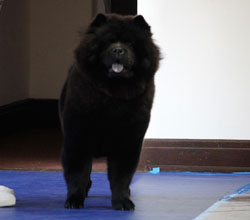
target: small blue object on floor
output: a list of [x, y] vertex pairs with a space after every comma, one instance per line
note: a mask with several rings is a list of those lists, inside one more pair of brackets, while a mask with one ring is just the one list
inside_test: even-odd
[[155, 167], [157, 168], [153, 168], [151, 172], [150, 170], [149, 173], [154, 174], [159, 174], [160, 172], [160, 167]]
[[141, 220], [163, 219], [178, 220], [192, 220], [214, 203], [225, 196], [230, 194], [245, 185], [250, 183], [250, 175], [244, 174], [211, 174], [174, 172], [161, 172], [156, 175], [149, 173], [137, 173], [135, 176], [131, 185], [132, 197], [137, 209], [133, 212], [125, 211], [116, 211], [111, 209], [110, 191], [106, 173], [92, 173], [92, 177], [93, 184], [88, 197], [85, 202], [85, 209], [75, 210], [68, 210], [63, 207], [66, 194], [66, 188], [63, 177], [62, 172], [44, 172], [22, 171], [0, 171], [0, 184], [14, 189], [17, 200], [17, 203], [15, 207], [0, 208], [0, 220], [25, 220], [29, 219], [40, 220], [58, 219], [62, 220], [89, 219], [93, 220], [118, 219]]

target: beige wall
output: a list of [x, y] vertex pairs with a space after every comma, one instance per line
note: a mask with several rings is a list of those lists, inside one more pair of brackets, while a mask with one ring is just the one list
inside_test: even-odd
[[33, 98], [58, 98], [63, 83], [65, 79], [68, 68], [72, 61], [72, 51], [79, 40], [78, 31], [83, 27], [84, 29], [91, 19], [92, 9], [91, 0], [35, 0], [30, 0], [30, 78], [29, 95]]
[[19, 100], [30, 98], [58, 98], [69, 67], [72, 61], [73, 55], [73, 50], [79, 41], [79, 36], [78, 31], [86, 27], [92, 17], [92, 6], [93, 2], [89, 0], [5, 0], [0, 13], [0, 106]]
[[0, 106], [19, 100], [23, 99], [28, 98], [29, 68], [29, 41], [28, 23], [29, 17], [29, 7], [28, 0], [5, 0], [0, 13]]

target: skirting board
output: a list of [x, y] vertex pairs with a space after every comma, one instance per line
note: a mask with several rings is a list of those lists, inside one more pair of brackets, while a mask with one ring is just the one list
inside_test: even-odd
[[163, 171], [183, 171], [218, 172], [241, 172], [250, 171], [250, 140], [212, 140], [168, 139], [145, 139], [143, 146], [139, 168], [141, 170], [150, 170], [155, 167], [159, 167]]
[[[150, 170], [154, 167], [159, 167], [163, 171], [189, 171], [212, 172], [239, 172], [250, 171], [250, 140], [211, 140], [157, 139], [145, 139], [142, 150], [141, 157], [138, 168], [139, 171], [146, 171]], [[17, 132], [24, 129], [31, 129], [36, 128], [43, 129], [47, 132], [49, 128], [56, 128], [60, 133], [60, 128], [58, 114], [58, 100], [31, 99], [28, 99], [0, 107], [0, 138], [10, 132]], [[49, 155], [60, 155], [59, 151], [61, 143], [56, 134], [53, 140], [47, 140], [59, 146], [51, 147], [50, 150]], [[104, 172], [106, 166], [104, 161], [99, 165], [103, 164]], [[44, 160], [45, 156], [37, 159]], [[52, 133], [49, 138], [53, 139]], [[57, 156], [55, 159], [58, 160]]]

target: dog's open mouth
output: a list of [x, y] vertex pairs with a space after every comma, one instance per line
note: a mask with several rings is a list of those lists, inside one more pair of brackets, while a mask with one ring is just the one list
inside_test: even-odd
[[124, 69], [124, 68], [123, 64], [115, 63], [113, 64], [112, 65], [111, 70], [116, 73], [121, 73]]
[[133, 73], [132, 73], [129, 68], [128, 70], [124, 65], [125, 64], [117, 63], [113, 63], [109, 69], [108, 76], [111, 78], [128, 78], [132, 77]]

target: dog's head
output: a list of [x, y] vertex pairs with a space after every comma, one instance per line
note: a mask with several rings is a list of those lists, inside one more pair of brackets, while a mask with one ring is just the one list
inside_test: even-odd
[[152, 41], [150, 27], [146, 22], [142, 16], [123, 16], [112, 14], [108, 15], [98, 14], [92, 22], [84, 35], [82, 42], [76, 50], [75, 55], [77, 64], [83, 72], [89, 73], [92, 77], [111, 80], [117, 79], [122, 80], [127, 80], [133, 78], [139, 78], [152, 77], [158, 67], [159, 55], [159, 50]]

